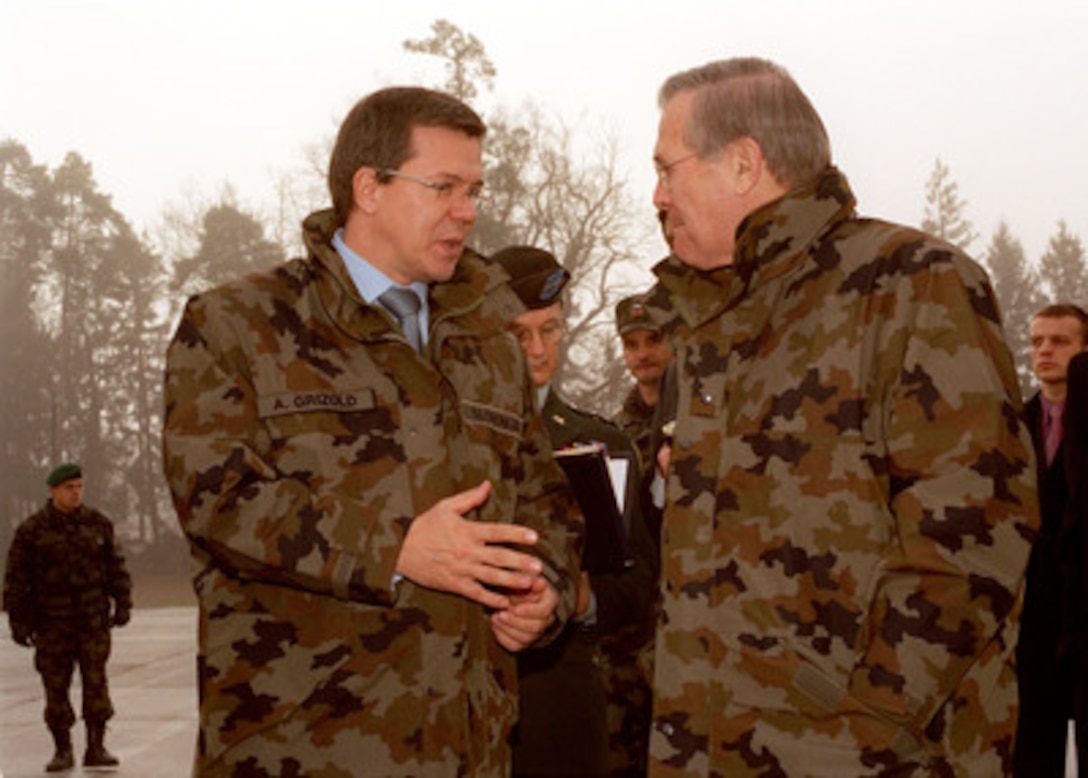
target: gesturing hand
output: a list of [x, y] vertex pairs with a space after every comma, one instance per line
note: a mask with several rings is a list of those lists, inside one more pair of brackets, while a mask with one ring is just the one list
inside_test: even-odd
[[541, 562], [534, 556], [505, 547], [500, 544], [534, 545], [538, 539], [537, 533], [525, 527], [511, 524], [478, 522], [465, 519], [462, 515], [484, 503], [490, 494], [491, 484], [486, 480], [478, 486], [444, 499], [414, 519], [403, 542], [395, 569], [397, 573], [423, 586], [460, 595], [494, 609], [507, 609], [510, 605], [510, 597], [486, 587], [522, 591], [529, 590], [542, 568]]

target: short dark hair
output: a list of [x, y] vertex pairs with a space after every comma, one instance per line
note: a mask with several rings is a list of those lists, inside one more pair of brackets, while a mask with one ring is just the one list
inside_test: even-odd
[[419, 87], [393, 87], [377, 91], [360, 100], [349, 113], [341, 125], [330, 159], [328, 175], [329, 190], [338, 220], [341, 224], [345, 223], [353, 203], [353, 177], [361, 167], [397, 169], [412, 155], [410, 144], [412, 132], [416, 127], [442, 127], [462, 132], [471, 138], [482, 138], [487, 131], [482, 119], [467, 105], [451, 95]]
[[1032, 315], [1032, 320], [1039, 318], [1048, 318], [1052, 319], [1069, 317], [1077, 319], [1080, 325], [1081, 345], [1088, 346], [1088, 313], [1081, 307], [1071, 303], [1057, 303], [1044, 306]]
[[713, 155], [735, 140], [749, 136], [758, 143], [771, 172], [784, 186], [792, 187], [804, 184], [814, 179], [831, 164], [830, 142], [824, 124], [808, 98], [784, 68], [768, 60], [752, 57], [740, 57], [711, 63], [673, 75], [661, 86], [658, 103], [662, 109], [679, 92], [692, 91], [695, 97], [690, 120], [685, 130], [685, 141], [703, 158]]

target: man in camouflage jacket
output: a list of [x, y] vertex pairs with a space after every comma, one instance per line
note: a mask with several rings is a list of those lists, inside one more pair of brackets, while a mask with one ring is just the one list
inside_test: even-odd
[[111, 521], [99, 511], [83, 504], [83, 473], [80, 464], [68, 462], [53, 468], [46, 479], [50, 497], [43, 507], [19, 524], [9, 550], [2, 597], [15, 644], [35, 647], [35, 667], [41, 676], [46, 698], [44, 718], [54, 741], [55, 753], [45, 770], [52, 773], [69, 769], [75, 765], [70, 731], [76, 719], [69, 697], [74, 670], [79, 667], [82, 692], [81, 712], [88, 732], [84, 764], [89, 767], [114, 767], [119, 761], [104, 746], [105, 724], [115, 714], [108, 688], [107, 665], [111, 650], [111, 628], [125, 626], [130, 620], [132, 583]]
[[651, 449], [654, 413], [658, 403], [663, 376], [672, 359], [671, 349], [659, 325], [651, 316], [640, 294], [621, 299], [614, 308], [617, 332], [621, 340], [624, 359], [629, 371], [636, 382], [631, 388], [613, 420], [637, 446], [643, 471], [652, 469], [654, 453]]
[[[515, 652], [536, 640], [550, 623], [553, 633], [572, 610], [582, 529], [580, 515], [551, 455], [547, 434], [533, 404], [523, 357], [504, 323], [521, 309], [502, 272], [463, 247], [475, 217], [483, 126], [469, 107], [428, 89], [388, 89], [365, 98], [346, 119], [329, 168], [335, 210], [313, 214], [303, 225], [308, 257], [192, 298], [168, 353], [164, 463], [182, 525], [192, 545], [200, 607], [200, 737], [195, 774], [202, 776], [505, 776], [509, 770], [508, 736], [516, 716]], [[423, 353], [416, 353], [387, 311], [361, 293], [352, 271], [363, 258], [403, 289], [424, 280], [429, 314]]]
[[674, 256], [658, 265], [656, 295], [669, 304], [679, 390], [663, 529], [663, 615], [657, 632], [651, 776], [997, 776], [1010, 774], [1017, 701], [1013, 658], [1023, 576], [1037, 515], [1029, 438], [1018, 418], [1021, 400], [991, 289], [982, 270], [953, 247], [911, 229], [857, 217], [846, 179], [832, 166], [822, 122], [786, 71], [763, 59], [717, 62], [670, 78], [661, 91], [662, 118], [654, 157], [660, 177], [654, 196], [674, 233]]

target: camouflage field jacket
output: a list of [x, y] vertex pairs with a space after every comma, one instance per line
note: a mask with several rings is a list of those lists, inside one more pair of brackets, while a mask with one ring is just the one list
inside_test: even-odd
[[87, 506], [81, 506], [70, 514], [63, 514], [48, 500], [44, 506], [19, 525], [10, 546], [5, 577], [3, 604], [14, 627], [32, 634], [51, 624], [63, 624], [90, 631], [109, 629], [112, 609], [127, 611], [132, 607], [132, 583], [112, 522], [100, 512]]
[[322, 211], [304, 224], [310, 257], [191, 298], [167, 355], [164, 465], [182, 526], [192, 545], [201, 613], [199, 643], [201, 711], [198, 776], [502, 776], [509, 772], [508, 734], [517, 713], [515, 660], [494, 641], [484, 609], [460, 597], [393, 580], [395, 562], [410, 521], [440, 499], [491, 479], [494, 491], [472, 519], [524, 523], [540, 531], [538, 552], [561, 595], [560, 622], [572, 609], [583, 524], [534, 406], [522, 352], [504, 325], [520, 308], [501, 271], [467, 251], [452, 280], [431, 287], [428, 359], [416, 354], [385, 311], [364, 304], [332, 246], [333, 215]]
[[679, 397], [663, 534], [663, 612], [657, 635], [651, 774], [657, 776], [996, 776], [1008, 774], [1017, 710], [1013, 656], [1024, 571], [1037, 518], [1033, 461], [1027, 432], [1018, 421], [1021, 399], [992, 291], [982, 270], [956, 249], [911, 229], [854, 216], [854, 197], [839, 172], [831, 168], [814, 182], [750, 214], [738, 231], [734, 267], [696, 272], [672, 258], [657, 265], [659, 316], [674, 310], [671, 338], [678, 360]]
[[650, 450], [651, 446], [654, 407], [647, 405], [640, 392], [638, 385], [634, 385], [626, 395], [620, 410], [616, 415], [613, 420], [635, 445], [640, 457], [640, 465], [643, 470], [652, 466], [653, 458]]

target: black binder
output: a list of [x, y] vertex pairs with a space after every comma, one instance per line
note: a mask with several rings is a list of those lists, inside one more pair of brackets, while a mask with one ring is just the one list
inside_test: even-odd
[[[582, 566], [589, 573], [620, 572], [632, 565], [624, 519], [616, 494], [609, 469], [609, 456], [599, 444], [589, 444], [554, 451], [554, 456], [566, 474], [585, 519], [586, 537]], [[628, 457], [627, 468], [635, 467]]]

